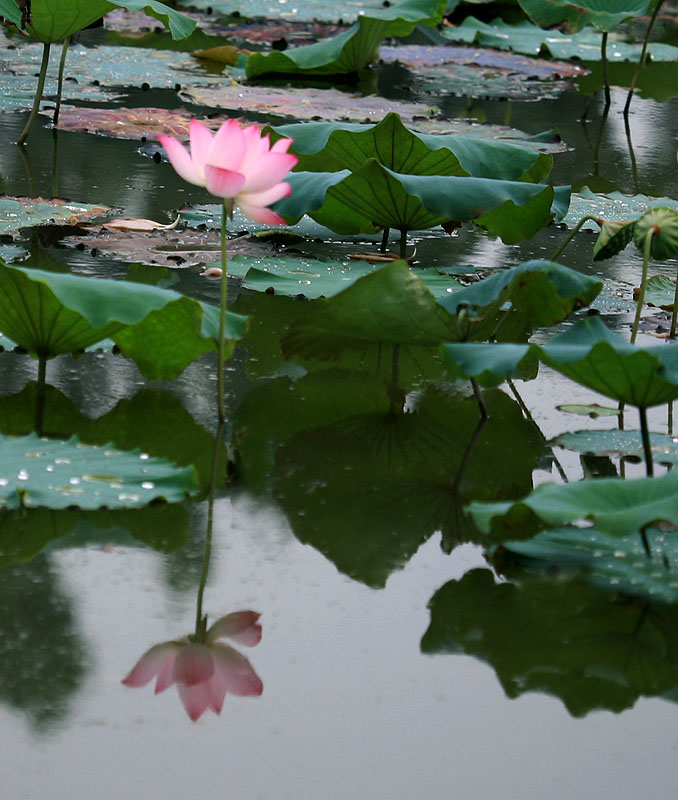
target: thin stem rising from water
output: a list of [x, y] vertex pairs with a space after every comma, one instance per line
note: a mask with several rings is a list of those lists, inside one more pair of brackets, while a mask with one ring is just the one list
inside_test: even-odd
[[590, 220], [600, 225], [599, 218], [591, 215], [587, 215], [582, 218], [579, 221], [565, 240], [555, 252], [554, 252], [550, 258], [551, 261], [555, 261], [564, 250], [585, 223]]
[[653, 237], [657, 234], [657, 229], [655, 225], [648, 230], [646, 236], [643, 251], [644, 256], [641, 283], [637, 299], [637, 305], [636, 312], [632, 329], [631, 340], [631, 344], [635, 344], [636, 339], [639, 327], [646, 288], [648, 266], [651, 246]]
[[222, 270], [220, 290], [220, 309], [218, 355], [218, 378], [217, 382], [218, 400], [218, 418], [221, 426], [226, 419], [225, 408], [225, 376], [224, 372], [225, 352], [225, 340], [227, 293], [227, 222], [228, 212], [227, 201], [224, 199], [222, 209], [221, 234], [221, 264]]
[[70, 36], [67, 36], [64, 40], [59, 64], [58, 81], [57, 95], [55, 109], [53, 119], [53, 125], [56, 127], [59, 118], [62, 94], [64, 71], [67, 53], [70, 42]]
[[35, 92], [33, 106], [28, 120], [17, 142], [20, 145], [25, 142], [32, 128], [38, 113], [43, 94], [46, 75], [49, 61], [50, 47], [49, 43], [43, 44], [43, 52], [37, 87]]

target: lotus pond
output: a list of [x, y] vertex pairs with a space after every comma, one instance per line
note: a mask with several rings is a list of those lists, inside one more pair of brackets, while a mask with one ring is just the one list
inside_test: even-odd
[[[410, 0], [392, 3], [261, 0], [66, 2], [0, 0], [0, 497], [0, 717], [2, 721], [3, 799], [222, 797], [246, 800], [377, 798], [669, 798], [675, 794], [678, 711], [678, 439], [673, 406], [678, 394], [678, 346], [675, 342], [678, 253], [678, 7], [644, 0], [503, 4]], [[276, 154], [289, 153], [288, 195], [249, 206], [243, 189], [218, 190], [197, 156], [209, 130], [241, 135], [228, 120], [258, 126]], [[182, 176], [180, 147], [191, 131], [191, 161]]]

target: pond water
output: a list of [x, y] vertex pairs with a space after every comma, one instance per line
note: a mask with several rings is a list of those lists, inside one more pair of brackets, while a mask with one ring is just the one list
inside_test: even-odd
[[[455, 475], [473, 436], [478, 411], [466, 390], [442, 400], [422, 382], [405, 403], [421, 413], [389, 429], [366, 374], [323, 372], [301, 390], [287, 383], [288, 366], [270, 381], [292, 304], [307, 302], [248, 292], [233, 278], [228, 288], [233, 309], [253, 315], [253, 332], [227, 364], [229, 454], [234, 464], [230, 487], [216, 494], [213, 540], [204, 605], [211, 620], [245, 608], [261, 613], [262, 640], [246, 654], [264, 686], [261, 696], [227, 696], [220, 716], [208, 712], [195, 724], [188, 719], [174, 688], [155, 697], [152, 685], [133, 690], [120, 683], [147, 649], [193, 631], [208, 513], [208, 500], [188, 501], [166, 514], [156, 505], [146, 516], [106, 518], [74, 513], [64, 525], [54, 516], [0, 522], [0, 748], [5, 800], [54, 800], [226, 796], [243, 800], [379, 798], [602, 798], [672, 798], [678, 774], [678, 645], [674, 606], [616, 594], [580, 579], [556, 578], [521, 582], [516, 565], [495, 563], [483, 547], [464, 540]], [[568, 149], [555, 155], [553, 182], [675, 198], [678, 102], [635, 98], [631, 118], [632, 156], [621, 113], [626, 92], [616, 88], [606, 120], [598, 97], [581, 123], [587, 98], [573, 90], [537, 103], [440, 97], [441, 119], [473, 118], [534, 134], [556, 126]], [[36, 127], [24, 152], [14, 145], [26, 119], [25, 112], [0, 112], [0, 188], [6, 196], [54, 196], [117, 208], [123, 216], [169, 221], [179, 206], [209, 202], [205, 192], [182, 182], [167, 163], [156, 163], [135, 141]], [[49, 404], [73, 403], [77, 430], [111, 412], [111, 431], [125, 426], [138, 445], [168, 437], [198, 448], [207, 464], [216, 427], [216, 358], [203, 355], [173, 381], [147, 381], [130, 361], [106, 351], [60, 357], [48, 364]], [[534, 484], [560, 479], [553, 455], [572, 481], [583, 475], [578, 453], [548, 448], [544, 440], [576, 428], [611, 428], [610, 420], [573, 417], [555, 410], [556, 403], [609, 402], [543, 368], [537, 381], [516, 382], [535, 421], [526, 421], [508, 389], [487, 391], [491, 419], [470, 459], [468, 499], [525, 495]], [[500, 268], [551, 254], [567, 233], [554, 225], [513, 247], [468, 228], [450, 237], [434, 231], [412, 233], [419, 266]], [[26, 230], [10, 244], [28, 249], [31, 266], [124, 280], [129, 262], [72, 246], [43, 230]], [[568, 249], [562, 263], [600, 276], [621, 307], [602, 313], [614, 327], [628, 331], [632, 290], [638, 283], [642, 259], [630, 250], [591, 267], [592, 234], [583, 231]], [[0, 354], [0, 416], [11, 422], [26, 386], [37, 378], [37, 363], [14, 351]], [[188, 268], [162, 271], [163, 286], [217, 304], [219, 285]], [[180, 103], [173, 91], [126, 92], [124, 106], [175, 108]], [[365, 249], [365, 242], [331, 235], [325, 245], [332, 254]], [[652, 430], [669, 433], [665, 407], [650, 414]], [[332, 409], [343, 402], [356, 407], [342, 418]], [[632, 636], [650, 622], [654, 627], [644, 638]], [[641, 474], [640, 467], [628, 463], [626, 475]], [[138, 274], [157, 282], [151, 266]]]

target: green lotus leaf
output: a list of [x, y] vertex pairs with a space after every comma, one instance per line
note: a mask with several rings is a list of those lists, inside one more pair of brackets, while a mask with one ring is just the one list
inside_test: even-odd
[[336, 359], [346, 348], [365, 349], [371, 341], [392, 345], [404, 344], [437, 346], [442, 340], [460, 338], [457, 319], [442, 308], [428, 290], [422, 280], [402, 261], [396, 261], [359, 280], [349, 288], [329, 299], [314, 301], [300, 319], [294, 323], [282, 343], [283, 352], [286, 357]]
[[647, 280], [644, 301], [648, 306], [657, 307], [668, 311], [672, 311], [675, 303], [676, 287], [676, 280], [664, 275], [655, 275]]
[[552, 156], [522, 146], [452, 135], [430, 135], [417, 133], [404, 126], [398, 114], [389, 113], [376, 125], [324, 122], [291, 124], [272, 128], [275, 137], [293, 137], [292, 151], [300, 158], [295, 171], [332, 172], [346, 170], [355, 171], [371, 157], [395, 173], [423, 175], [469, 176], [520, 181], [540, 182], [548, 178], [552, 165]]
[[497, 582], [490, 570], [473, 570], [458, 581], [450, 581], [437, 591], [430, 602], [431, 622], [421, 641], [422, 652], [429, 653], [469, 654], [491, 665], [508, 697], [515, 698], [529, 691], [543, 692], [560, 698], [571, 714], [578, 717], [600, 708], [618, 712], [632, 706], [640, 696], [675, 695], [678, 688], [678, 606], [615, 594], [592, 585], [583, 579], [560, 580], [527, 578], [519, 583]]
[[[613, 191], [603, 194], [593, 192], [588, 186], [584, 186], [577, 192], [572, 193], [568, 212], [563, 222], [570, 227], [574, 227], [583, 216], [590, 216], [610, 222], [625, 222], [635, 219], [651, 208], [664, 207], [670, 208], [674, 207], [678, 209], [678, 201], [667, 197], [652, 197], [644, 194], [626, 195], [618, 191]], [[587, 220], [582, 227], [599, 232], [600, 224], [592, 220]]]
[[453, 314], [461, 302], [482, 311], [496, 311], [507, 302], [527, 317], [530, 327], [551, 326], [560, 322], [578, 308], [589, 305], [602, 290], [602, 282], [559, 264], [544, 260], [532, 260], [490, 276], [452, 294], [448, 293], [439, 300], [440, 304]]
[[532, 236], [555, 218], [559, 219], [566, 213], [570, 187], [552, 187], [541, 184], [455, 176], [425, 176], [397, 174], [370, 158], [355, 173], [347, 170], [329, 173], [293, 173], [287, 177], [293, 191], [290, 196], [278, 202], [273, 208], [289, 221], [296, 221], [305, 213], [322, 224], [340, 233], [372, 232], [377, 227], [387, 227], [405, 231], [425, 229], [450, 221], [461, 222], [472, 220], [507, 243], [515, 243]]
[[507, 379], [521, 376], [522, 372], [540, 353], [534, 345], [505, 343], [485, 343], [465, 342], [463, 343], [445, 343], [441, 345], [441, 351], [451, 377], [458, 379], [475, 379], [481, 386], [490, 387], [495, 386]]
[[571, 0], [519, 0], [520, 6], [535, 24], [542, 28], [550, 28], [564, 22], [567, 26], [568, 32], [576, 32], [589, 23], [604, 32], [610, 32], [623, 20], [647, 14], [652, 0]]
[[[282, 257], [274, 259], [249, 259], [250, 262], [256, 262], [258, 266], [250, 268], [244, 275], [243, 286], [252, 290], [296, 297], [305, 297], [311, 299], [332, 297], [347, 288], [361, 278], [372, 273], [381, 267], [383, 263], [374, 264], [366, 261], [354, 260], [347, 264], [339, 261], [321, 261], [317, 259]], [[443, 297], [462, 288], [460, 283], [448, 275], [442, 274], [433, 268], [417, 270], [417, 274], [435, 297]]]
[[[564, 433], [555, 438], [552, 443], [577, 452], [599, 456], [620, 457], [633, 457], [639, 459], [644, 458], [644, 450], [640, 432], [633, 430], [621, 430], [616, 428], [608, 430], [584, 430]], [[650, 445], [654, 462], [669, 465], [678, 464], [678, 446], [675, 437], [656, 433], [650, 433]], [[619, 414], [619, 410], [609, 410], [613, 413]]]
[[54, 224], [61, 225], [71, 225], [86, 221], [94, 217], [99, 217], [110, 212], [109, 207], [67, 202], [60, 200], [45, 201], [41, 199], [27, 198], [0, 197], [0, 235], [12, 235], [18, 233], [22, 229], [34, 226]]
[[277, 74], [292, 75], [333, 75], [359, 72], [378, 57], [379, 44], [388, 37], [409, 35], [417, 25], [436, 25], [440, 23], [447, 5], [446, 0], [402, 0], [392, 6], [376, 12], [366, 12], [346, 31], [332, 38], [310, 45], [264, 54], [255, 52], [247, 60], [245, 68], [248, 79]]
[[[113, 338], [125, 355], [134, 359], [143, 373], [151, 379], [174, 377], [203, 352], [217, 349], [219, 309], [173, 292], [149, 285], [49, 272], [0, 264], [0, 331], [35, 357], [52, 358], [61, 354], [79, 351], [106, 338]], [[227, 339], [241, 338], [246, 324], [246, 318], [229, 313], [227, 317]]]
[[525, 539], [546, 528], [587, 521], [593, 522], [595, 527], [604, 533], [620, 536], [639, 532], [643, 528], [660, 520], [678, 525], [678, 476], [671, 472], [661, 477], [627, 480], [613, 478], [564, 484], [542, 484], [522, 500], [504, 503], [472, 503], [465, 510], [481, 532], [504, 536], [508, 538]]
[[[119, 450], [131, 450], [137, 447], [152, 456], [166, 459], [182, 466], [195, 466], [199, 488], [206, 488], [210, 480], [215, 439], [193, 419], [179, 400], [167, 393], [144, 388], [131, 399], [122, 399], [107, 413], [95, 419], [79, 412], [73, 402], [56, 388], [47, 385], [45, 389], [42, 434], [49, 438], [66, 439], [75, 434], [85, 444], [105, 445], [111, 443]], [[38, 385], [32, 381], [20, 393], [0, 397], [0, 432], [6, 436], [24, 436], [35, 430], [35, 412], [38, 399]], [[221, 444], [218, 455], [218, 475], [225, 475], [227, 458], [225, 446]]]
[[543, 532], [526, 542], [504, 542], [500, 561], [500, 572], [515, 556], [521, 568], [551, 576], [581, 574], [597, 586], [630, 595], [647, 597], [652, 600], [674, 604], [678, 602], [678, 538], [671, 532], [667, 533], [654, 528], [648, 529], [646, 535], [649, 557], [642, 539], [636, 534], [622, 537], [610, 535], [591, 528], [568, 527]]
[[670, 208], [653, 208], [646, 212], [636, 221], [633, 231], [634, 242], [640, 251], [644, 253], [645, 243], [648, 233], [652, 232], [650, 251], [650, 257], [660, 260], [666, 260], [678, 256], [678, 211]]
[[[441, 35], [447, 40], [501, 49], [534, 56], [546, 51], [552, 58], [564, 60], [576, 59], [591, 62], [600, 61], [602, 34], [588, 26], [576, 33], [565, 34], [556, 28], [544, 29], [527, 21], [509, 25], [499, 18], [487, 23], [470, 16], [457, 26], [444, 28]], [[610, 62], [632, 61], [638, 63], [642, 47], [641, 43], [630, 43], [618, 38], [609, 37], [607, 44], [607, 56]], [[660, 43], [650, 43], [648, 51], [653, 59], [677, 60], [678, 48]]]
[[0, 438], [0, 448], [3, 456], [0, 468], [0, 507], [11, 509], [45, 507], [57, 509], [77, 506], [84, 509], [142, 507], [159, 498], [170, 502], [181, 502], [196, 489], [195, 472], [192, 467], [178, 468], [175, 464], [159, 459], [152, 458], [139, 450], [123, 452], [104, 446], [83, 445], [75, 436], [66, 441], [48, 440], [32, 434], [21, 438]]
[[594, 260], [603, 260], [611, 257], [621, 252], [634, 237], [635, 221], [620, 220], [618, 221], [603, 221], [599, 236], [594, 246], [593, 255]]
[[630, 344], [625, 339], [614, 333], [596, 316], [581, 321], [557, 336], [541, 349], [540, 357], [543, 362], [575, 381], [603, 395], [640, 408], [646, 408], [669, 402], [678, 396], [678, 346], [673, 344], [658, 347], [640, 348]]
[[121, 2], [107, 2], [107, 0], [32, 0], [27, 5], [28, 12], [24, 15], [16, 0], [0, 0], [0, 14], [20, 28], [31, 38], [46, 43], [52, 43], [63, 39], [87, 27], [115, 8], [119, 7], [131, 10], [142, 11], [164, 23], [171, 31], [173, 38], [178, 39], [188, 37], [195, 27], [195, 21], [157, 0], [121, 0]]

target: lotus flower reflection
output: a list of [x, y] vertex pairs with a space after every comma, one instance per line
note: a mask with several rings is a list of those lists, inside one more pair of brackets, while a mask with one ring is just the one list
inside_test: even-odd
[[298, 161], [297, 157], [287, 152], [292, 142], [290, 138], [280, 139], [271, 146], [269, 136], [261, 136], [261, 130], [257, 124], [242, 128], [236, 120], [227, 120], [214, 135], [203, 123], [193, 119], [190, 123], [190, 151], [171, 136], [164, 135], [157, 137], [176, 172], [189, 183], [207, 188], [210, 193], [226, 200], [229, 211], [236, 205], [252, 220], [265, 224], [285, 224], [285, 220], [267, 207], [291, 193], [290, 185], [282, 180]]
[[126, 678], [122, 682], [129, 687], [142, 687], [156, 677], [155, 694], [161, 692], [176, 683], [181, 700], [189, 717], [195, 722], [209, 707], [216, 715], [220, 713], [227, 692], [241, 696], [259, 696], [263, 690], [263, 685], [247, 658], [234, 648], [219, 641], [222, 637], [228, 637], [245, 646], [256, 646], [261, 638], [261, 627], [258, 623], [259, 614], [252, 611], [242, 611], [230, 614], [216, 621], [204, 635], [204, 642], [199, 642], [193, 637], [167, 642], [154, 646], [142, 656]]

